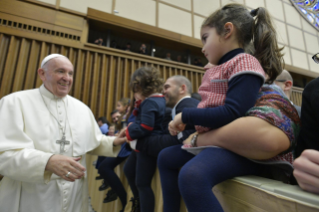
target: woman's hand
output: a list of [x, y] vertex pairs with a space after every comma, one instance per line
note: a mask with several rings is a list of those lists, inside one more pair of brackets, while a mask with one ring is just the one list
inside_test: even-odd
[[171, 135], [173, 136], [177, 135], [180, 131], [184, 131], [186, 124], [185, 125], [182, 121], [182, 113], [177, 114], [174, 118], [174, 120], [172, 120], [169, 124], [169, 130]]

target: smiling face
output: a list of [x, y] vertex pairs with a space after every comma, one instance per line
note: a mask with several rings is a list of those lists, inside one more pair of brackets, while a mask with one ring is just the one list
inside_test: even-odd
[[166, 101], [166, 105], [169, 107], [174, 107], [175, 105], [178, 101], [180, 97], [179, 94], [180, 88], [174, 80], [173, 78], [168, 78], [164, 85], [163, 92]]
[[72, 64], [67, 58], [61, 57], [57, 57], [59, 58], [54, 58], [47, 62], [44, 67], [39, 69], [38, 73], [44, 85], [50, 92], [56, 96], [61, 98], [66, 96], [69, 93], [73, 83], [73, 73], [74, 73]]
[[201, 30], [201, 37], [203, 45], [202, 51], [205, 56], [210, 63], [214, 65], [217, 65], [219, 61], [224, 54], [224, 50], [221, 36], [218, 35], [215, 28], [209, 27], [203, 27]]

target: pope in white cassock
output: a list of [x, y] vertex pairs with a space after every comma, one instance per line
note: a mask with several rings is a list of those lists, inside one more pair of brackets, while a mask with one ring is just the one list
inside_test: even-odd
[[0, 101], [0, 174], [4, 176], [0, 186], [0, 212], [59, 212], [63, 211], [74, 212], [88, 211], [88, 194], [85, 153], [116, 157], [121, 144], [125, 142], [125, 138], [115, 137], [109, 137], [102, 135], [93, 115], [90, 109], [80, 101], [68, 95], [73, 82], [73, 64], [65, 57], [58, 54], [46, 56], [37, 72], [44, 84], [38, 89], [17, 92], [4, 97]]

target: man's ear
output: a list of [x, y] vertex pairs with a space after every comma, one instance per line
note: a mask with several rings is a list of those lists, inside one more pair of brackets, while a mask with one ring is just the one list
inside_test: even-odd
[[228, 39], [234, 32], [234, 26], [231, 22], [227, 22], [224, 26], [224, 39]]
[[180, 93], [185, 94], [187, 89], [186, 85], [184, 84], [183, 83], [180, 87]]
[[38, 71], [37, 70], [39, 76], [42, 81], [45, 81], [45, 70], [41, 68], [39, 68]]
[[284, 83], [285, 87], [284, 90], [287, 91], [291, 89], [293, 85], [292, 81], [288, 80]]

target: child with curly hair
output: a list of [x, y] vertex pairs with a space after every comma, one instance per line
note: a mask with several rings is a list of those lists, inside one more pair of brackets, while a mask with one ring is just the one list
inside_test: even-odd
[[[128, 142], [130, 142], [133, 150], [135, 146], [134, 143], [138, 142], [138, 139], [148, 136], [161, 134], [163, 130], [162, 127], [162, 123], [164, 119], [166, 103], [164, 97], [161, 92], [163, 88], [163, 80], [160, 76], [160, 72], [156, 69], [152, 67], [142, 67], [135, 71], [131, 78], [130, 87], [134, 93], [134, 96], [136, 100], [135, 108], [133, 113], [136, 117], [135, 121], [126, 128], [126, 135]], [[141, 211], [149, 212], [154, 210], [154, 195], [151, 187], [151, 183], [153, 174], [152, 170], [154, 165], [147, 160], [143, 160], [143, 157], [136, 151], [132, 152], [127, 161], [124, 168], [124, 172], [127, 178], [134, 196], [133, 203], [138, 204], [138, 200], [140, 197]]]

